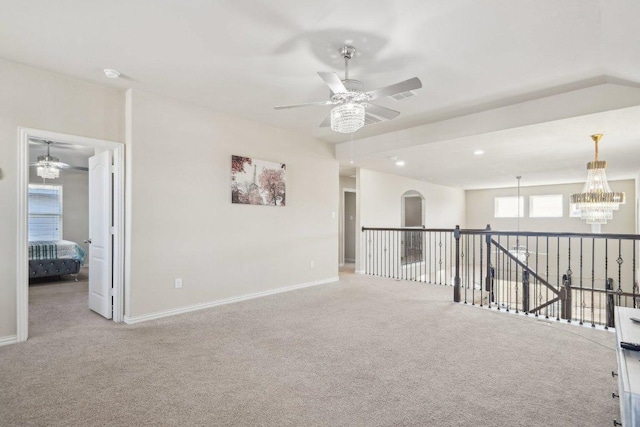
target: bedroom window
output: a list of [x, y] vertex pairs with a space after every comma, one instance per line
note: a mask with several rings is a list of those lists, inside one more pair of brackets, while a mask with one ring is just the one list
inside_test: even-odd
[[29, 184], [28, 199], [28, 233], [29, 241], [39, 241], [62, 240], [62, 216], [63, 212], [62, 199], [62, 186], [55, 185]]
[[494, 201], [494, 218], [514, 218], [518, 217], [518, 212], [520, 217], [524, 217], [524, 197], [520, 196], [518, 201], [518, 197], [496, 197]]

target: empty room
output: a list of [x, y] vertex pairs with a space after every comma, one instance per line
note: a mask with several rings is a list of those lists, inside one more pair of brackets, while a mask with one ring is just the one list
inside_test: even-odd
[[640, 275], [640, 58], [637, 54], [639, 3], [630, 0], [374, 1], [212, 0], [110, 2], [5, 0], [0, 9], [0, 383], [0, 426], [164, 425], [169, 426], [565, 426], [640, 425]]

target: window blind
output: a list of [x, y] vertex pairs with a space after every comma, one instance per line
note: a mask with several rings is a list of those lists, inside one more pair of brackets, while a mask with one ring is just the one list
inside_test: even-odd
[[28, 221], [29, 241], [44, 240], [62, 240], [62, 215], [63, 211], [62, 200], [62, 186], [56, 185], [29, 184], [28, 205], [29, 216]]

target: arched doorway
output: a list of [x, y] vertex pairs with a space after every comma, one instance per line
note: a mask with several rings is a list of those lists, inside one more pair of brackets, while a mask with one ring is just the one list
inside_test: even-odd
[[[402, 194], [401, 201], [401, 210], [402, 214], [401, 223], [403, 228], [424, 228], [424, 198], [421, 193], [414, 190], [409, 190]], [[402, 232], [402, 250], [401, 261], [403, 265], [421, 262], [423, 257], [423, 233], [419, 231], [414, 231], [408, 230]]]

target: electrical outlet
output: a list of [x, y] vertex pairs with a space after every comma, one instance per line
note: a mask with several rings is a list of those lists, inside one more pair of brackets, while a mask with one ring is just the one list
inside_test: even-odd
[[314, 261], [310, 261], [310, 269], [313, 269], [315, 267], [315, 263]]
[[182, 288], [182, 283], [183, 285], [182, 278], [175, 278], [174, 284], [176, 289], [181, 288]]
[[336, 217], [336, 212], [334, 211], [332, 211], [331, 216], [334, 220]]

